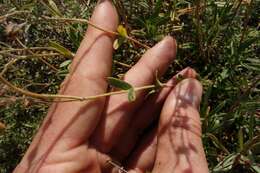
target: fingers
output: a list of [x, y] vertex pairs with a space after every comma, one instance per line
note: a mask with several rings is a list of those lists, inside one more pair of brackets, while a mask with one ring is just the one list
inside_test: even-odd
[[[96, 29], [90, 26], [86, 33], [86, 35], [76, 55], [76, 57], [72, 67], [73, 68], [71, 76], [65, 84], [63, 94], [80, 96], [84, 97], [85, 96], [95, 95], [105, 93], [107, 89], [106, 77], [110, 76], [112, 60], [113, 44], [113, 40], [111, 36], [102, 31]], [[84, 102], [62, 103], [57, 106], [54, 114], [58, 115], [52, 118], [56, 125], [51, 130], [55, 129], [59, 130], [62, 126], [66, 128], [60, 142], [61, 148], [68, 149], [78, 145], [85, 141], [95, 128], [98, 122], [104, 105], [105, 99], [99, 99], [94, 101]], [[118, 17], [115, 8], [109, 0], [104, 0], [97, 6], [92, 16], [91, 21], [97, 25], [110, 30], [116, 30], [118, 23]], [[55, 147], [59, 148], [58, 142]]]
[[129, 126], [122, 136], [121, 141], [120, 143], [116, 144], [113, 148], [111, 152], [112, 155], [119, 160], [121, 160], [127, 156], [132, 150], [143, 131], [145, 129], [159, 116], [161, 109], [166, 98], [174, 86], [178, 83], [178, 76], [182, 76], [185, 78], [195, 78], [197, 74], [194, 70], [188, 67], [180, 72], [167, 82], [168, 85], [173, 87], [168, 87], [164, 88], [157, 94], [153, 96], [148, 98], [142, 106], [136, 113], [135, 117], [131, 122]]
[[[28, 151], [28, 157], [32, 158], [32, 155], [37, 155], [40, 157], [48, 151], [53, 150], [63, 151], [74, 147], [84, 142], [98, 123], [102, 108], [104, 104], [104, 99], [87, 102], [71, 102], [54, 104], [50, 110], [44, 123], [40, 129], [32, 145]], [[74, 59], [71, 72], [63, 86], [60, 93], [67, 95], [86, 96], [104, 93], [107, 90], [106, 77], [110, 75], [112, 56], [112, 48], [113, 40], [110, 35], [89, 26], [85, 37]], [[92, 22], [102, 27], [112, 30], [116, 30], [118, 22], [118, 17], [115, 9], [110, 1], [106, 0], [100, 3], [96, 8], [91, 19]]]
[[[144, 98], [145, 92], [138, 92], [136, 101], [132, 103], [129, 103], [126, 94], [121, 95], [111, 96], [108, 101], [107, 105], [107, 109], [104, 113], [104, 117], [95, 132], [93, 136], [92, 142], [102, 151], [106, 153], [109, 152], [113, 145], [118, 142], [121, 135], [126, 129], [129, 122], [134, 112], [141, 104]], [[174, 58], [176, 53], [176, 43], [174, 39], [170, 37], [166, 37], [164, 40], [159, 43], [154, 47], [146, 52], [136, 65], [127, 72], [124, 80], [136, 87], [144, 86], [153, 83], [155, 74], [157, 70], [162, 75]]]
[[155, 166], [154, 165], [153, 173], [157, 173], [162, 172], [167, 173], [176, 172], [174, 173], [193, 172], [208, 173], [208, 169], [206, 160], [201, 139], [201, 132], [200, 117], [198, 111], [198, 106], [199, 106], [202, 93], [202, 88], [201, 84], [197, 81], [193, 79], [186, 79], [179, 83], [167, 98], [165, 103], [163, 107], [160, 119], [158, 135], [158, 142]]
[[136, 170], [138, 171], [149, 172], [152, 170], [155, 160], [157, 144], [157, 128], [155, 128], [145, 136], [143, 137], [144, 139], [140, 143], [136, 149], [130, 157], [127, 163], [127, 168], [130, 169]]
[[[80, 46], [74, 59], [70, 69], [73, 73], [76, 69], [83, 74], [90, 73], [89, 71], [94, 71], [95, 76], [100, 73], [102, 75], [99, 77], [104, 77], [105, 72], [105, 76], [110, 75], [111, 68], [108, 68], [108, 66], [111, 66], [112, 61], [111, 57], [112, 49], [111, 43], [113, 42], [115, 36], [97, 29], [89, 25], [84, 38], [82, 41]], [[118, 17], [117, 13], [110, 0], [99, 0], [99, 3], [95, 9], [91, 18], [91, 22], [96, 25], [108, 31], [115, 31], [117, 27], [118, 23]], [[98, 65], [102, 65], [101, 67]], [[92, 49], [95, 48], [95, 50]]]

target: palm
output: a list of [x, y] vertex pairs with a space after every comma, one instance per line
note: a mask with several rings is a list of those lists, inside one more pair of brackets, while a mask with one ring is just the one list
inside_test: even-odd
[[[165, 173], [175, 170], [182, 171], [183, 167], [190, 167], [185, 171], [207, 172], [207, 167], [200, 138], [197, 134], [200, 134], [200, 130], [196, 128], [198, 126], [199, 116], [196, 108], [202, 91], [200, 85], [195, 80], [188, 80], [179, 85], [170, 93], [170, 88], [165, 88], [159, 93], [146, 99], [146, 91], [137, 92], [137, 98], [135, 102], [129, 103], [126, 95], [122, 94], [85, 102], [66, 102], [53, 104], [43, 124], [22, 161], [14, 172], [38, 172], [43, 173], [47, 172], [78, 173], [94, 173], [118, 171], [111, 161], [121, 162], [126, 168], [137, 169], [141, 172], [149, 171], [159, 172], [163, 169]], [[108, 87], [106, 79], [110, 75], [112, 60], [112, 52], [113, 38], [101, 31], [90, 27], [79, 49], [71, 67], [71, 73], [62, 85], [60, 93], [67, 95], [84, 96], [90, 96], [105, 93]], [[170, 37], [168, 37], [151, 49], [141, 58], [137, 64], [126, 73], [123, 79], [135, 87], [153, 84], [154, 74], [158, 70], [161, 76], [176, 55], [176, 42]], [[101, 3], [92, 16], [92, 22], [109, 30], [116, 30], [118, 23], [117, 14], [110, 2], [106, 0]], [[185, 102], [186, 96], [179, 95], [184, 89], [198, 96], [189, 103]], [[187, 77], [195, 77], [195, 72], [188, 68], [180, 72]], [[195, 120], [182, 122], [184, 118], [188, 118], [193, 115]], [[172, 78], [168, 84], [176, 85], [176, 78]], [[193, 167], [198, 162], [202, 162], [201, 166]], [[157, 131], [158, 119], [160, 115], [160, 123]], [[178, 112], [177, 118], [171, 117]], [[188, 130], [183, 131], [184, 125]], [[183, 161], [182, 155], [187, 156]]]

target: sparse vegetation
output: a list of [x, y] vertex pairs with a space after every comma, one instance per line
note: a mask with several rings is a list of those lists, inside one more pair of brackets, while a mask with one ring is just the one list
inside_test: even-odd
[[[203, 129], [203, 140], [209, 165], [212, 172], [260, 172], [259, 161], [259, 147], [260, 142], [259, 129], [260, 103], [259, 91], [260, 77], [260, 59], [259, 8], [260, 0], [228, 0], [224, 1], [206, 0], [177, 0], [173, 1], [167, 0], [113, 0], [117, 8], [123, 28], [127, 30], [129, 37], [141, 42], [142, 45], [126, 39], [118, 39], [114, 56], [113, 76], [118, 77], [125, 73], [131, 65], [135, 64], [146, 49], [145, 46], [151, 47], [164, 36], [171, 35], [175, 37], [178, 42], [178, 54], [176, 59], [162, 79], [165, 81], [182, 69], [189, 66], [195, 69], [199, 74], [204, 87], [204, 94], [200, 110]], [[0, 0], [0, 71], [4, 70], [7, 64], [15, 60], [17, 62], [8, 65], [8, 70], [2, 75], [15, 86], [35, 93], [56, 94], [60, 85], [67, 73], [72, 57], [78, 48], [87, 27], [87, 22], [69, 22], [65, 20], [50, 20], [49, 18], [84, 19], [89, 19], [96, 3], [92, 0], [83, 0], [55, 1], [51, 0], [27, 1]], [[32, 98], [15, 91], [0, 82], [0, 173], [10, 173], [20, 160], [45, 115], [51, 102]]]

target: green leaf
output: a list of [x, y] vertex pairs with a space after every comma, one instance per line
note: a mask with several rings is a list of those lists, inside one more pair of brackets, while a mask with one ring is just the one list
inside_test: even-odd
[[51, 11], [54, 15], [61, 16], [62, 16], [62, 15], [57, 6], [53, 0], [48, 0], [51, 10]]
[[49, 46], [53, 48], [60, 53], [66, 57], [70, 58], [74, 57], [74, 53], [73, 53], [58, 43], [53, 41], [50, 41], [49, 44]]
[[113, 44], [113, 48], [116, 50], [120, 47], [119, 42], [119, 41], [120, 40], [116, 39]]
[[60, 68], [66, 67], [71, 64], [72, 60], [68, 60], [64, 61], [64, 62], [60, 64]]
[[124, 90], [128, 90], [133, 88], [132, 85], [131, 85], [128, 83], [119, 79], [111, 77], [106, 78], [108, 79], [108, 83], [112, 86], [116, 88], [118, 88]]
[[240, 130], [238, 132], [238, 138], [239, 148], [239, 152], [243, 151], [244, 144], [243, 135], [243, 131], [241, 127]]
[[158, 16], [161, 10], [163, 4], [162, 0], [157, 0], [154, 8], [153, 11], [152, 17], [154, 17]]
[[189, 42], [185, 43], [181, 44], [180, 43], [179, 48], [184, 49], [193, 49], [195, 46], [193, 42]]
[[259, 40], [259, 37], [256, 37], [249, 39], [240, 44], [239, 48], [238, 46], [238, 50], [239, 52], [243, 51], [249, 47], [255, 42]]
[[217, 147], [223, 151], [227, 154], [229, 154], [229, 152], [224, 145], [220, 142], [216, 136], [210, 133], [207, 133], [206, 136], [210, 138], [215, 145]]
[[236, 157], [240, 154], [234, 153], [232, 154], [231, 154], [224, 158], [224, 160], [219, 163], [213, 170], [213, 172], [222, 172], [231, 170], [235, 161]]
[[260, 164], [254, 163], [250, 165], [253, 170], [257, 173], [260, 173], [260, 169], [259, 165]]
[[120, 36], [125, 37], [127, 37], [128, 36], [126, 28], [122, 25], [119, 25], [117, 29], [118, 32]]
[[119, 37], [119, 38], [115, 40], [113, 44], [113, 47], [116, 51], [125, 41], [126, 43], [126, 38], [124, 37]]
[[253, 70], [257, 72], [260, 72], [260, 60], [257, 58], [248, 58], [244, 61], [246, 62], [242, 62], [241, 65], [246, 68], [250, 70]]
[[128, 83], [119, 79], [111, 77], [108, 77], [108, 83], [112, 86], [116, 88], [122, 89], [123, 90], [127, 90], [128, 92], [128, 98], [129, 102], [132, 102], [136, 100], [136, 94], [134, 89], [131, 84]]
[[245, 143], [243, 147], [243, 151], [241, 151], [242, 154], [246, 154], [248, 151], [249, 150], [253, 150], [255, 148], [260, 148], [260, 135], [257, 136], [250, 140]]
[[134, 90], [134, 88], [130, 88], [128, 91], [128, 98], [129, 102], [132, 102], [136, 100], [136, 94]]

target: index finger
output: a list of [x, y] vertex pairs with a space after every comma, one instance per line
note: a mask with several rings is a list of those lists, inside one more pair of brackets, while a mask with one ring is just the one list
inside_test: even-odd
[[[87, 138], [91, 133], [99, 119], [105, 99], [99, 99], [87, 102], [75, 102], [57, 103], [52, 105], [47, 116], [32, 143], [23, 160], [23, 165], [29, 165], [32, 160], [37, 160], [43, 156], [47, 155], [51, 151], [65, 151], [77, 146], [85, 142]], [[106, 92], [107, 86], [106, 77], [110, 75], [112, 61], [113, 43], [113, 38], [105, 32], [89, 27], [73, 62], [71, 72], [65, 81], [60, 92], [61, 94], [68, 95], [80, 96], [82, 97], [99, 94]], [[115, 9], [110, 0], [104, 0], [99, 2], [92, 16], [91, 21], [97, 25], [108, 30], [116, 30], [118, 23], [118, 17]]]

